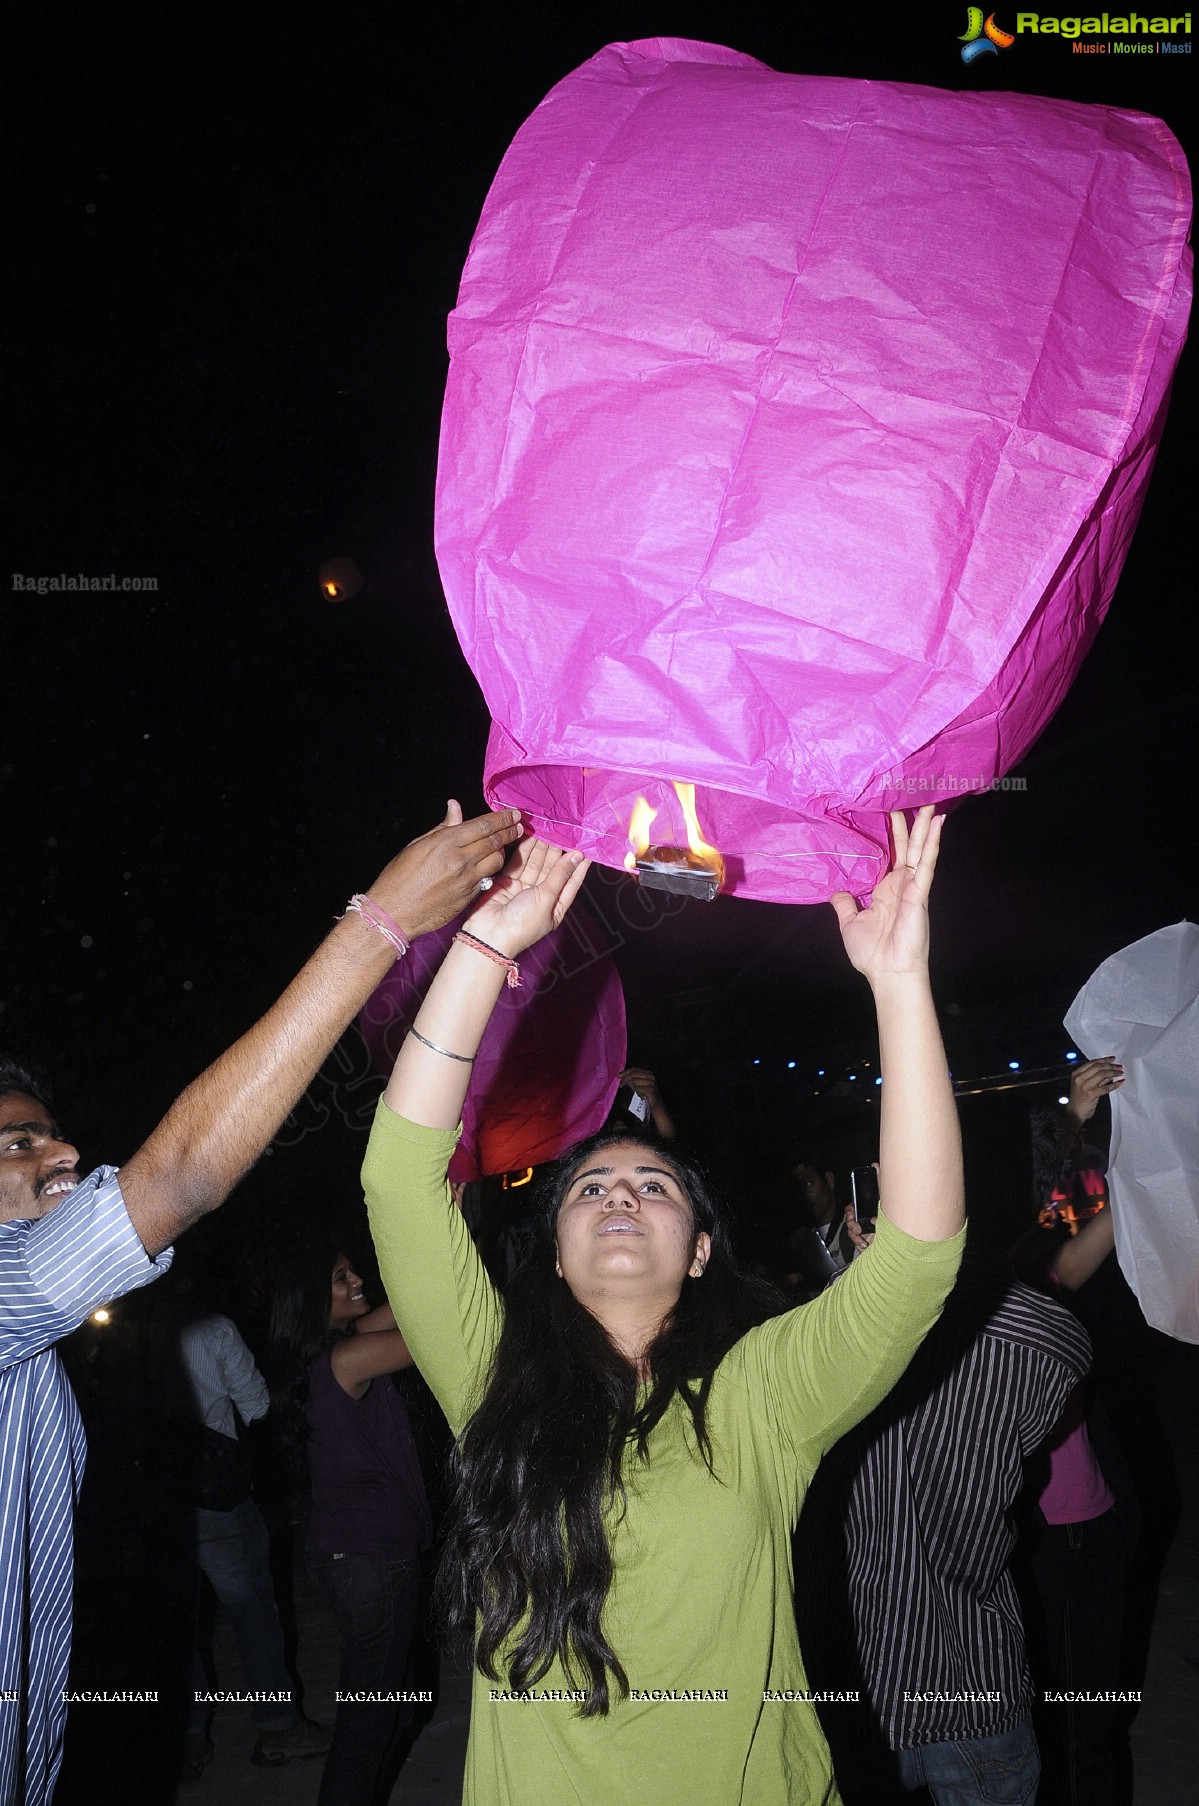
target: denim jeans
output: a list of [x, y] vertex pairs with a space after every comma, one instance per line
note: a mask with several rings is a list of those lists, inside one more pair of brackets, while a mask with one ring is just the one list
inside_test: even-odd
[[1011, 1731], [983, 1738], [923, 1745], [898, 1752], [900, 1778], [909, 1790], [925, 1785], [938, 1806], [1034, 1806], [1040, 1774], [1040, 1759], [1030, 1718]]
[[[298, 1722], [299, 1710], [292, 1700], [293, 1682], [285, 1666], [282, 1636], [269, 1565], [269, 1537], [260, 1512], [249, 1497], [230, 1511], [196, 1510], [196, 1552], [199, 1565], [231, 1620], [243, 1668], [245, 1690], [286, 1695], [286, 1699], [254, 1703], [253, 1716], [258, 1729], [284, 1730]], [[194, 1700], [188, 1719], [192, 1730], [204, 1730], [211, 1708]], [[206, 1691], [207, 1683], [197, 1650], [193, 1659], [193, 1691]]]
[[[418, 1558], [389, 1561], [348, 1553], [308, 1550], [310, 1570], [333, 1608], [341, 1638], [340, 1693], [367, 1692], [385, 1694], [411, 1691], [409, 1661], [419, 1608], [422, 1569]], [[415, 1701], [358, 1702], [342, 1698], [337, 1705], [332, 1742], [322, 1778], [317, 1806], [372, 1806], [381, 1781], [415, 1717]]]

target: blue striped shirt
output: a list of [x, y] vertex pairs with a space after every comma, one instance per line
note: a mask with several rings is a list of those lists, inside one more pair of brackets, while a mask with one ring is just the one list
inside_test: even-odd
[[102, 1165], [43, 1218], [0, 1223], [0, 1801], [5, 1806], [39, 1806], [50, 1798], [61, 1762], [70, 1647], [73, 1564], [73, 1513], [85, 1461], [85, 1439], [78, 1409], [53, 1344], [74, 1330], [96, 1306], [158, 1278], [170, 1265], [171, 1251], [149, 1259], [128, 1217], [115, 1169]]

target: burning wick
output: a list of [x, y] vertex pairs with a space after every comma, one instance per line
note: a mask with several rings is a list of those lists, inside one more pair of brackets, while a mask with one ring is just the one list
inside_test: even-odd
[[649, 846], [649, 831], [659, 811], [652, 808], [644, 796], [640, 796], [634, 806], [630, 819], [628, 833], [630, 851], [626, 854], [624, 862], [626, 869], [631, 872], [636, 871], [639, 858]]
[[687, 829], [689, 847], [649, 846], [649, 830], [657, 814], [644, 797], [639, 797], [630, 818], [629, 833], [631, 848], [625, 859], [626, 869], [635, 872], [641, 885], [711, 902], [722, 888], [725, 876], [724, 862], [720, 852], [703, 840], [696, 815], [693, 785], [676, 782], [674, 786], [682, 807]]

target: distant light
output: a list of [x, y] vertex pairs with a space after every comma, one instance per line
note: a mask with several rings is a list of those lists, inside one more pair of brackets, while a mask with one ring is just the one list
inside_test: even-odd
[[1015, 1060], [1009, 1060], [1008, 1065], [1010, 1070], [1015, 1071], [1020, 1069], [1020, 1062]]
[[328, 560], [322, 564], [317, 574], [321, 592], [329, 602], [340, 602], [351, 599], [363, 590], [363, 578], [360, 569], [352, 558], [340, 557]]
[[789, 1070], [795, 1069], [796, 1065], [796, 1060], [790, 1060], [787, 1064]]
[[1057, 1101], [1059, 1105], [1068, 1105], [1068, 1096], [1059, 1096]]
[[818, 1069], [818, 1073], [817, 1076], [825, 1076], [825, 1069]]
[[876, 1087], [880, 1087], [883, 1081], [881, 1075], [875, 1078], [874, 1083]]
[[761, 1062], [759, 1058], [755, 1058], [752, 1063], [756, 1066], [760, 1065]]
[[850, 1073], [848, 1076], [850, 1082], [856, 1082], [858, 1074], [854, 1073]]
[[1073, 1062], [1077, 1060], [1079, 1056], [1076, 1052], [1071, 1051], [1066, 1053], [1065, 1057], [1068, 1062]]
[[108, 1309], [102, 1307], [95, 1310], [92, 1314], [92, 1321], [97, 1324], [102, 1325], [108, 1324], [111, 1320], [111, 1315]]

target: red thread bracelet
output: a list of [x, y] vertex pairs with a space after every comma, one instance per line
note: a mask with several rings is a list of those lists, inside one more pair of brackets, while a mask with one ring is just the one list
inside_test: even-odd
[[[366, 922], [380, 932], [394, 949], [397, 961], [408, 952], [410, 943], [408, 938], [390, 916], [370, 897], [363, 893], [356, 893], [347, 904], [345, 914], [352, 912], [358, 913]], [[344, 915], [335, 919], [340, 921], [346, 919]]]
[[507, 984], [509, 988], [518, 988], [522, 982], [519, 967], [517, 963], [469, 932], [462, 930], [454, 935], [453, 939], [479, 952], [492, 961], [506, 968], [507, 972]]

